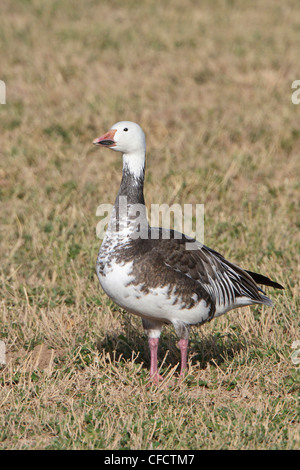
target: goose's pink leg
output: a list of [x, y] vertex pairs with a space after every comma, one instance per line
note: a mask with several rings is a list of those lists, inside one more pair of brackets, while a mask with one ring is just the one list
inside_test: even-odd
[[157, 352], [158, 348], [159, 338], [149, 338], [148, 343], [149, 343], [150, 353], [150, 379], [154, 382], [158, 384], [159, 380], [163, 380], [163, 378], [158, 372]]
[[188, 339], [180, 339], [178, 344], [181, 352], [181, 364], [180, 375], [183, 376], [187, 369], [187, 359], [188, 343]]

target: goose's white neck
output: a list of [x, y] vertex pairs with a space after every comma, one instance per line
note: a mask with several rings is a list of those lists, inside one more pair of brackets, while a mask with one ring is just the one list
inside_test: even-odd
[[128, 172], [137, 180], [144, 177], [145, 161], [145, 151], [143, 151], [139, 150], [139, 151], [123, 154], [123, 172], [126, 171]]

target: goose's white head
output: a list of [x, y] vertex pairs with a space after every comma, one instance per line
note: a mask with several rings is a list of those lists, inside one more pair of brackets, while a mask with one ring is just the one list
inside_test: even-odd
[[102, 136], [96, 139], [92, 142], [96, 145], [99, 145], [110, 148], [113, 150], [122, 152], [123, 154], [127, 154], [139, 152], [145, 152], [146, 148], [145, 135], [143, 131], [139, 125], [133, 122], [129, 121], [120, 121], [112, 126], [110, 130]]
[[100, 137], [94, 140], [93, 144], [109, 148], [116, 151], [122, 152], [123, 156], [123, 168], [127, 167], [130, 173], [131, 173], [136, 177], [141, 177], [144, 171], [146, 146], [145, 134], [139, 125], [130, 121], [120, 121], [112, 126], [110, 130]]

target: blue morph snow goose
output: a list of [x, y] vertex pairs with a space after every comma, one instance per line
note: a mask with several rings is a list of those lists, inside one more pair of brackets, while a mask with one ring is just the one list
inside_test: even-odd
[[187, 367], [187, 352], [190, 326], [203, 324], [237, 307], [261, 303], [272, 307], [272, 302], [255, 283], [282, 289], [282, 286], [262, 275], [245, 270], [228, 261], [219, 253], [193, 240], [198, 245], [196, 250], [186, 250], [186, 244], [191, 242], [190, 238], [182, 234], [180, 239], [172, 229], [154, 228], [148, 225], [143, 191], [145, 166], [146, 145], [144, 132], [138, 124], [128, 121], [122, 121], [113, 125], [108, 132], [92, 142], [97, 145], [123, 153], [123, 176], [111, 215], [107, 230], [98, 255], [96, 269], [101, 286], [107, 295], [118, 305], [128, 311], [141, 317], [150, 347], [150, 378], [157, 383], [161, 378], [158, 372], [157, 353], [159, 338], [164, 324], [172, 324], [178, 337], [181, 356], [181, 364], [180, 375], [184, 373]]

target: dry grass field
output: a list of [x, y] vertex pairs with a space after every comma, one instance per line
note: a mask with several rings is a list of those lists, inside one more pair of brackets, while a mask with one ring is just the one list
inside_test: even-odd
[[[299, 294], [299, 250], [300, 106], [291, 103], [291, 83], [299, 77], [299, 55], [300, 13], [298, 0], [221, 0], [215, 1], [97, 0], [75, 1], [1, 0], [0, 46], [2, 55], [0, 77], [6, 84], [6, 104], [0, 105], [1, 308], [0, 339], [6, 343], [7, 364], [0, 367], [0, 449], [299, 449], [299, 370], [292, 360], [292, 342], [300, 340], [297, 298]], [[100, 241], [96, 236], [96, 209], [100, 203], [113, 203], [120, 181], [122, 164], [119, 154], [93, 147], [91, 141], [122, 119], [137, 121], [147, 134], [146, 203], [205, 203], [205, 243], [243, 267], [266, 274], [285, 286], [285, 291], [266, 290], [275, 303], [274, 308], [256, 307], [237, 310], [192, 331], [189, 358], [189, 373], [183, 381], [178, 380], [179, 349], [173, 328], [164, 329], [159, 354], [162, 374], [167, 378], [161, 387], [148, 386], [149, 352], [140, 320], [122, 311], [103, 294], [96, 277], [95, 263]]]

